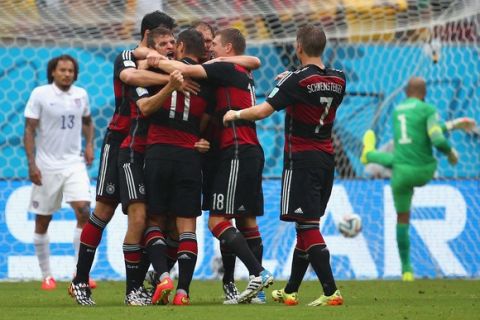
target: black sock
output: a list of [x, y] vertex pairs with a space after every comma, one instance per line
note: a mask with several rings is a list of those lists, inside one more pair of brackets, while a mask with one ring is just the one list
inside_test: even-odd
[[235, 254], [244, 264], [247, 268], [250, 275], [258, 276], [264, 269], [255, 257], [242, 234], [235, 228], [231, 224], [229, 221], [223, 221], [218, 224], [213, 228], [212, 232], [216, 238], [220, 240], [220, 246], [224, 245], [231, 249]]
[[136, 244], [128, 244], [124, 243], [123, 248], [124, 258], [126, 270], [126, 292], [127, 294], [133, 290], [139, 288], [143, 282], [139, 282], [139, 274], [142, 270], [141, 267], [142, 249], [140, 245]]
[[168, 271], [166, 259], [166, 251], [167, 249], [164, 235], [158, 227], [148, 227], [145, 233], [145, 239], [146, 249], [148, 253], [148, 256], [154, 269], [157, 273], [160, 276]]
[[137, 280], [139, 283], [143, 284], [144, 281], [147, 273], [149, 269], [151, 263], [149, 258], [147, 249], [144, 247], [142, 247], [142, 253], [140, 267]]
[[109, 222], [100, 219], [93, 213], [89, 218], [82, 231], [80, 241], [81, 241], [79, 250], [79, 254], [77, 262], [77, 267], [76, 274], [73, 280], [73, 283], [77, 284], [81, 282], [88, 283], [89, 279], [89, 276], [97, 248], [100, 243], [102, 236], [103, 231], [106, 226]]
[[261, 238], [255, 238], [253, 239], [247, 239], [247, 243], [250, 249], [255, 256], [257, 260], [260, 264], [262, 264], [263, 256], [263, 243]]
[[186, 232], [179, 235], [179, 245], [177, 255], [177, 259], [179, 267], [179, 277], [178, 281], [177, 290], [182, 289], [189, 293], [189, 287], [192, 280], [197, 258], [198, 247], [195, 233], [190, 232]]
[[179, 242], [170, 238], [166, 238], [167, 248], [167, 265], [169, 272], [171, 271], [177, 261], [177, 254], [179, 246]]
[[308, 250], [308, 254], [309, 260], [312, 266], [316, 273], [319, 280], [322, 285], [325, 295], [328, 296], [332, 295], [337, 289], [333, 275], [330, 263], [330, 254], [327, 247], [324, 243], [323, 245], [319, 245], [313, 246]]
[[226, 246], [221, 244], [220, 248], [222, 259], [223, 267], [224, 271], [222, 280], [224, 284], [232, 282], [234, 282], [234, 277], [236, 258], [235, 254]]
[[298, 292], [301, 283], [308, 268], [310, 262], [309, 261], [308, 255], [305, 251], [295, 248], [293, 255], [291, 271], [290, 277], [287, 284], [285, 288], [285, 292], [288, 293]]
[[259, 230], [258, 226], [255, 227], [243, 228], [238, 229], [242, 234], [246, 240], [250, 249], [255, 256], [259, 263], [262, 264], [263, 256], [263, 244], [261, 236]]

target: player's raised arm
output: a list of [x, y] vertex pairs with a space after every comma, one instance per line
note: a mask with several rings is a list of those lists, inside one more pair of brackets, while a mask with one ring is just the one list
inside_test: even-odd
[[141, 88], [137, 88], [141, 93], [137, 92], [140, 98], [137, 102], [138, 107], [144, 116], [148, 116], [160, 109], [165, 100], [170, 97], [171, 93], [176, 90], [180, 88], [183, 82], [183, 76], [179, 71], [175, 71], [170, 74], [170, 80], [159, 92], [152, 96], [142, 97], [142, 90], [148, 95], [148, 90]]
[[134, 86], [151, 86], [155, 85], [164, 84], [169, 81], [169, 75], [161, 74], [147, 70], [141, 70], [134, 68], [129, 68], [123, 70], [120, 74], [121, 81], [129, 85]]
[[438, 121], [438, 117], [437, 113], [434, 113], [428, 117], [427, 122], [427, 131], [430, 139], [433, 145], [441, 152], [448, 156], [448, 160], [451, 165], [456, 165], [458, 161], [458, 155], [455, 149], [453, 149], [447, 139], [444, 135], [441, 127]]
[[240, 55], [238, 56], [218, 57], [209, 61], [205, 62], [205, 64], [209, 64], [217, 62], [228, 62], [236, 64], [244, 67], [250, 70], [255, 70], [261, 67], [261, 60], [254, 56]]
[[207, 78], [207, 74], [204, 68], [200, 65], [188, 65], [178, 61], [168, 60], [158, 60], [154, 61], [149, 61], [150, 66], [160, 69], [167, 73], [171, 73], [175, 70], [180, 71], [184, 76], [188, 76], [194, 78]]
[[445, 131], [462, 130], [469, 132], [473, 131], [476, 126], [476, 122], [473, 118], [465, 117], [461, 117], [448, 121], [447, 121], [442, 125], [442, 129]]

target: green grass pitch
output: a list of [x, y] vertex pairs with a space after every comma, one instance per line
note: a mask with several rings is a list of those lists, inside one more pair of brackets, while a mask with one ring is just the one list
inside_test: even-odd
[[[299, 305], [291, 307], [276, 303], [270, 297], [272, 286], [267, 291], [268, 303], [264, 305], [222, 305], [222, 290], [220, 281], [194, 281], [191, 290], [192, 305], [179, 307], [170, 305], [165, 306], [132, 307], [123, 305], [124, 289], [124, 282], [98, 281], [98, 287], [92, 294], [98, 306], [92, 307], [79, 307], [67, 293], [68, 282], [58, 282], [57, 290], [49, 292], [41, 291], [39, 282], [24, 282], [18, 283], [0, 282], [0, 319], [35, 319], [56, 320], [85, 319], [89, 320], [106, 319], [118, 320], [157, 319], [188, 320], [199, 319], [245, 320], [256, 319], [264, 320], [277, 319], [331, 320], [354, 319], [398, 319], [405, 320], [428, 319], [441, 320], [480, 319], [480, 282], [476, 280], [418, 280], [412, 283], [404, 283], [400, 281], [339, 281], [338, 285], [345, 299], [345, 305], [338, 307], [306, 307], [305, 304], [317, 298], [321, 294], [318, 282], [312, 281], [304, 282], [301, 288]], [[272, 287], [281, 288], [286, 283], [278, 282]], [[239, 282], [239, 288], [243, 289], [246, 282]]]

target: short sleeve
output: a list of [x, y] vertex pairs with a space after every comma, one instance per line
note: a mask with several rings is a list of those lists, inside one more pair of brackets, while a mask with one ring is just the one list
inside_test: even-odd
[[151, 96], [151, 93], [150, 93], [148, 88], [140, 87], [132, 87], [132, 100], [136, 102], [142, 98], [145, 98]]
[[39, 97], [39, 93], [38, 89], [34, 89], [31, 94], [25, 108], [24, 115], [26, 118], [39, 119], [41, 114], [42, 108], [42, 106]]
[[233, 71], [234, 67], [233, 63], [225, 62], [215, 62], [210, 64], [202, 64], [202, 66], [205, 70], [208, 80], [213, 83], [218, 84], [223, 84], [228, 81]]
[[136, 60], [131, 50], [124, 50], [116, 57], [114, 65], [114, 75], [115, 77], [119, 77], [120, 73], [125, 69], [130, 68], [136, 68]]
[[296, 76], [295, 78], [294, 73], [291, 72], [278, 82], [275, 88], [271, 91], [266, 100], [275, 110], [279, 111], [285, 109], [288, 105], [293, 105], [294, 101], [294, 94], [295, 90], [298, 90]]
[[87, 117], [91, 115], [91, 111], [90, 106], [89, 97], [86, 91], [84, 89], [83, 94], [83, 98], [82, 98], [84, 106], [84, 111], [82, 115], [82, 117]]

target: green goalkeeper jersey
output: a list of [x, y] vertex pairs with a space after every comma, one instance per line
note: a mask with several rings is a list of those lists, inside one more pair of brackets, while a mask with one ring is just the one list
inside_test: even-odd
[[416, 98], [408, 98], [395, 108], [393, 115], [394, 141], [394, 155], [393, 160], [394, 164], [420, 166], [432, 164], [436, 164], [436, 160], [433, 155], [432, 145], [442, 152], [447, 154], [452, 150], [442, 131], [441, 127], [438, 121], [438, 115], [435, 107]]

